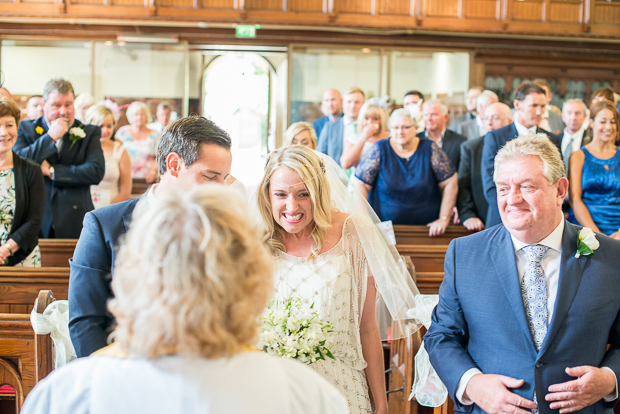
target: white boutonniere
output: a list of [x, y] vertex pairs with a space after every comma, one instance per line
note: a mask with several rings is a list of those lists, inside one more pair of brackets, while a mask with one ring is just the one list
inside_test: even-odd
[[76, 127], [74, 127], [69, 130], [69, 135], [70, 133], [69, 139], [70, 139], [72, 143], [70, 147], [71, 150], [73, 146], [74, 146], [76, 142], [84, 138], [86, 135], [85, 131], [80, 126]]
[[578, 258], [582, 255], [587, 256], [592, 256], [594, 252], [600, 245], [599, 241], [597, 240], [594, 232], [590, 228], [584, 227], [579, 231], [577, 245], [577, 251], [574, 257]]

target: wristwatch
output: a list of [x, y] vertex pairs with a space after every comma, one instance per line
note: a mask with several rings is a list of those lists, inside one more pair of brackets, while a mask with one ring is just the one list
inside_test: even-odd
[[55, 171], [53, 166], [51, 166], [49, 167], [49, 171], [50, 175], [49, 178], [53, 180], [54, 178], [54, 173]]
[[11, 257], [14, 253], [13, 252], [13, 250], [10, 243], [8, 242], [6, 242], [4, 246], [5, 247], [9, 250]]

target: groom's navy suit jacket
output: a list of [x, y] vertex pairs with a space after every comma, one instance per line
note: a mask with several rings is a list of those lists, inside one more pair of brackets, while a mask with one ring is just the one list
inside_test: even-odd
[[[620, 242], [597, 233], [600, 246], [591, 257], [575, 257], [579, 227], [565, 221], [557, 297], [546, 337], [539, 352], [536, 352], [522, 303], [514, 249], [510, 234], [502, 224], [473, 235], [456, 239], [450, 243], [445, 260], [445, 276], [439, 292], [439, 302], [433, 313], [431, 326], [424, 339], [431, 363], [446, 386], [455, 402], [455, 411], [483, 413], [477, 405], [463, 406], [455, 397], [458, 381], [469, 368], [479, 368], [484, 374], [499, 374], [524, 380], [524, 385], [512, 391], [531, 400], [535, 386], [540, 414], [559, 413], [550, 409], [544, 397], [550, 385], [575, 379], [565, 374], [565, 368], [586, 365], [611, 368], [619, 379], [620, 373], [620, 274]], [[612, 408], [616, 401], [608, 402], [600, 401], [583, 409], [581, 413], [613, 413]]]
[[127, 232], [135, 206], [141, 197], [94, 210], [85, 216], [82, 231], [75, 250], [73, 257], [70, 261], [69, 302], [69, 324], [70, 336], [78, 357], [88, 356], [93, 352], [107, 345], [107, 338], [111, 331], [114, 319], [107, 309], [107, 301], [113, 297], [110, 286], [113, 264], [117, 254], [119, 238]]
[[20, 156], [34, 161], [40, 165], [45, 159], [55, 170], [54, 180], [45, 177], [45, 205], [41, 228], [41, 232], [44, 239], [48, 237], [53, 226], [56, 238], [77, 238], [80, 233], [82, 222], [86, 213], [94, 209], [91, 197], [90, 186], [99, 184], [105, 173], [105, 161], [100, 141], [101, 133], [99, 126], [83, 124], [76, 119], [71, 128], [81, 126], [87, 136], [72, 144], [69, 132], [62, 137], [62, 146], [59, 154], [55, 144], [48, 134], [48, 126], [43, 116], [36, 120], [20, 122], [17, 139], [12, 151]]

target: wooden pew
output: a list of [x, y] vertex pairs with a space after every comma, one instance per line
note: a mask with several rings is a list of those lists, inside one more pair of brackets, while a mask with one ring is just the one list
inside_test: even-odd
[[131, 198], [135, 198], [139, 197], [145, 193], [149, 189], [152, 184], [146, 183], [146, 179], [140, 179], [134, 178], [132, 181], [132, 187]]
[[41, 263], [42, 267], [69, 267], [69, 260], [73, 255], [77, 243], [77, 239], [39, 239], [39, 246], [41, 253]]
[[[44, 378], [53, 370], [52, 355], [53, 349], [50, 335], [35, 335], [30, 322], [30, 314], [12, 314], [0, 313], [0, 382], [12, 386], [15, 391], [13, 397], [5, 394], [4, 398], [15, 399], [15, 413], [19, 413], [24, 399], [38, 381]], [[51, 290], [42, 290], [38, 295], [37, 312], [42, 313], [45, 309], [54, 299]], [[3, 293], [2, 300], [20, 300], [19, 297], [13, 298], [11, 293]], [[33, 299], [31, 306], [35, 304]]]
[[68, 299], [69, 268], [45, 268], [0, 268], [0, 313], [17, 314], [29, 314], [33, 307], [34, 302], [41, 290], [52, 290], [57, 299], [64, 300]]
[[444, 272], [444, 261], [447, 248], [447, 245], [395, 245], [396, 248], [400, 255], [405, 256], [409, 256], [414, 265], [417, 272]]
[[397, 245], [447, 245], [455, 238], [461, 237], [474, 234], [461, 225], [450, 225], [442, 236], [432, 237], [428, 235], [429, 228], [426, 226], [394, 225], [394, 229]]

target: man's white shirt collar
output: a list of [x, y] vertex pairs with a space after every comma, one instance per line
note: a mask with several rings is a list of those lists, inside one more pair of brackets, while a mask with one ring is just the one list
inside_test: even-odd
[[564, 134], [562, 140], [562, 153], [564, 153], [568, 144], [571, 138], [573, 139], [571, 152], [575, 151], [581, 147], [585, 128], [581, 127], [575, 134], [570, 134], [566, 128], [564, 130]]
[[511, 233], [511, 237], [513, 244], [515, 252], [516, 252], [529, 245], [533, 244], [537, 244], [546, 246], [558, 252], [561, 252], [562, 246], [562, 239], [565, 222], [563, 217], [560, 222], [553, 232], [540, 242], [536, 243], [525, 243], [519, 240], [513, 235]]
[[537, 126], [534, 126], [530, 128], [528, 128], [523, 125], [517, 120], [516, 121], [515, 119], [514, 124], [517, 130], [519, 136], [522, 135], [526, 135], [530, 133], [536, 133]]
[[[443, 140], [446, 131], [446, 127], [445, 126], [437, 140], [434, 142], [441, 148], [442, 148]], [[429, 135], [428, 130], [425, 129], [425, 136], [426, 138], [434, 141]]]

